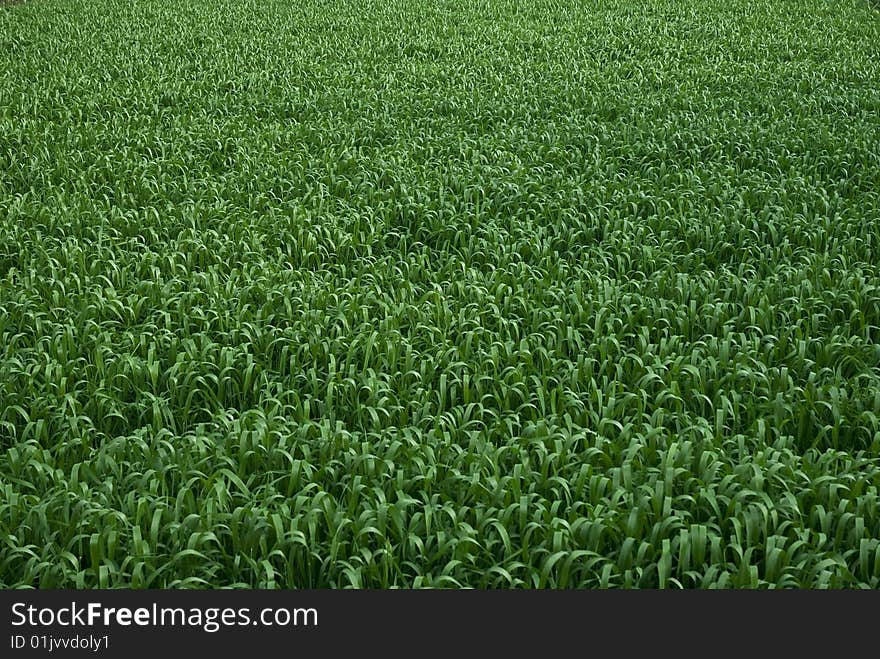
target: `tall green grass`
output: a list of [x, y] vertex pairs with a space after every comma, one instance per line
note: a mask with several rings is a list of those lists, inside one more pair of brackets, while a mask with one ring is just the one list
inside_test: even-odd
[[879, 587], [880, 562], [880, 23], [868, 2], [804, 0], [327, 0], [316, 2], [201, 0], [37, 0], [0, 9], [0, 587], [289, 587]]

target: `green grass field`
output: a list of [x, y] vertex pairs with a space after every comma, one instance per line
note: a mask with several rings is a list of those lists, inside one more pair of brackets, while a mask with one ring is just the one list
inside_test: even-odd
[[880, 12], [867, 0], [329, 0], [310, 2], [271, 0], [34, 0], [0, 7], [0, 586], [41, 588], [572, 587], [880, 587]]

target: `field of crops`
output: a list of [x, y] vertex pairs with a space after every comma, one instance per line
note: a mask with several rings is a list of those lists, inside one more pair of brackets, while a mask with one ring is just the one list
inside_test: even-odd
[[867, 0], [133, 0], [32, 0], [0, 7], [0, 587], [492, 587], [880, 587], [880, 12]]

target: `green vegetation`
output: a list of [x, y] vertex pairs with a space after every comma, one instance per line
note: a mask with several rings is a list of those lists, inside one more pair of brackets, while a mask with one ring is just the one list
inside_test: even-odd
[[0, 8], [0, 585], [8, 587], [880, 587], [880, 18], [868, 0], [329, 0], [299, 3], [270, 0], [36, 0]]

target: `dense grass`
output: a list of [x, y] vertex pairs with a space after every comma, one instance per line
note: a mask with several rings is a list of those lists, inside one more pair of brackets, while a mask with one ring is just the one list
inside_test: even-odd
[[666, 587], [880, 587], [880, 16], [867, 0], [436, 0], [285, 2], [278, 0], [38, 0], [0, 9], [0, 585], [8, 587]]

